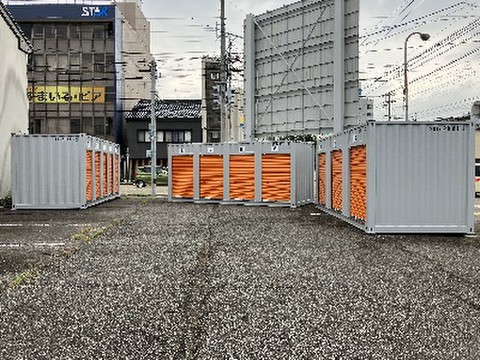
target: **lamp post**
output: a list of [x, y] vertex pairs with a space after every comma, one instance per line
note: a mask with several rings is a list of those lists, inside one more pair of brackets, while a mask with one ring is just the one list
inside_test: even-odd
[[407, 71], [408, 73], [407, 60], [407, 43], [410, 38], [415, 35], [419, 35], [422, 41], [426, 41], [430, 38], [430, 34], [418, 32], [414, 32], [407, 36], [405, 40], [404, 47], [404, 84], [405, 106], [405, 121], [408, 121], [408, 104], [408, 76]]

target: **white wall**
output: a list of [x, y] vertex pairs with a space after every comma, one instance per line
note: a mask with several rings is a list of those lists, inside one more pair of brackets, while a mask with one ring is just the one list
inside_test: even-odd
[[11, 158], [10, 143], [11, 133], [28, 133], [28, 120], [27, 77], [27, 70], [26, 65], [27, 59], [27, 55], [18, 48], [18, 39], [4, 20], [0, 15], [0, 122], [0, 198], [6, 196], [11, 190]]

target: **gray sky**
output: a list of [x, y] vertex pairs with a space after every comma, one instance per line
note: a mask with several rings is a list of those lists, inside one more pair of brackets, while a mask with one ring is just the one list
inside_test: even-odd
[[[402, 115], [402, 74], [395, 68], [403, 64], [403, 41], [412, 30], [431, 33], [431, 39], [424, 43], [416, 36], [409, 41], [408, 58], [423, 54], [422, 58], [410, 67], [409, 77], [415, 82], [409, 87], [410, 92], [411, 114], [420, 118], [432, 118], [449, 114], [457, 115], [468, 112], [475, 97], [480, 98], [479, 87], [473, 77], [478, 78], [480, 47], [480, 27], [473, 23], [471, 31], [465, 33], [464, 27], [480, 17], [479, 0], [472, 0], [467, 3], [451, 0], [360, 0], [360, 27], [362, 36], [360, 51], [360, 75], [364, 94], [374, 97], [376, 101], [376, 119], [383, 117], [385, 110], [382, 106], [383, 94], [394, 90], [396, 102], [393, 111], [396, 116]], [[169, 1], [161, 0], [144, 0], [143, 11], [152, 24], [152, 51], [159, 62], [162, 78], [159, 86], [160, 98], [201, 98], [201, 56], [218, 54], [220, 45], [215, 30], [219, 20], [219, 0], [191, 0]], [[293, 2], [286, 0], [257, 1], [253, 0], [226, 0], [227, 14], [227, 31], [242, 36], [243, 20], [248, 13], [259, 14]], [[243, 46], [243, 39], [237, 39], [234, 47], [240, 51]], [[445, 40], [453, 34], [458, 35], [450, 41]], [[427, 50], [435, 45], [434, 49]]]

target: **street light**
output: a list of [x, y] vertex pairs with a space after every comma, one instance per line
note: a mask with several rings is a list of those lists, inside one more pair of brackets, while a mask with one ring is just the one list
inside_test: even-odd
[[415, 35], [419, 35], [422, 41], [426, 41], [429, 40], [430, 36], [429, 34], [425, 33], [418, 32], [414, 32], [407, 36], [405, 40], [404, 47], [404, 84], [405, 106], [405, 121], [408, 121], [408, 85], [407, 70], [408, 72], [407, 65], [407, 43], [410, 38]]

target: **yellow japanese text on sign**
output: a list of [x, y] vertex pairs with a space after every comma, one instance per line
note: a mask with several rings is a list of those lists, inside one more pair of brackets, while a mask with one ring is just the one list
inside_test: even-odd
[[37, 86], [33, 87], [29, 86], [27, 92], [29, 102], [34, 103], [105, 103], [105, 87], [89, 87], [47, 86]]

